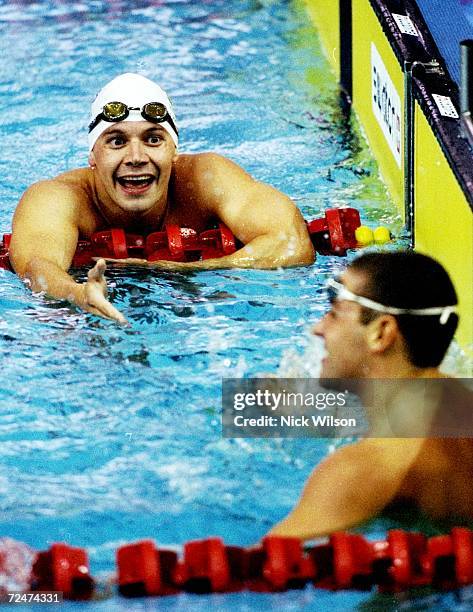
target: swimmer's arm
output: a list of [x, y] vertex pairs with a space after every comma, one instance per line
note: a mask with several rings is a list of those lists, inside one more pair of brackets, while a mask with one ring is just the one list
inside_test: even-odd
[[297, 206], [284, 194], [269, 185], [257, 181], [229, 160], [215, 156], [221, 168], [220, 182], [227, 185], [225, 196], [222, 201], [216, 201], [214, 214], [223, 221], [245, 246], [233, 254], [226, 257], [226, 263], [215, 259], [202, 263], [208, 267], [220, 267], [219, 264], [227, 263], [236, 267], [274, 268], [284, 266], [306, 265], [314, 262], [315, 255], [306, 224]]
[[94, 314], [123, 322], [125, 317], [106, 300], [106, 285], [104, 277], [105, 262], [98, 263], [89, 273], [87, 282], [79, 285], [67, 272], [71, 263], [78, 241], [78, 223], [75, 217], [75, 194], [68, 186], [56, 181], [44, 181], [29, 188], [22, 198], [14, 214], [10, 250], [10, 260], [15, 271], [20, 277], [28, 280], [34, 292], [44, 292], [53, 298], [65, 299]]
[[326, 535], [358, 525], [378, 515], [395, 497], [402, 487], [402, 483], [419, 450], [420, 440], [370, 439], [341, 448], [314, 469], [306, 484], [301, 497], [295, 507], [287, 517], [270, 530], [269, 535], [276, 535], [309, 539]]

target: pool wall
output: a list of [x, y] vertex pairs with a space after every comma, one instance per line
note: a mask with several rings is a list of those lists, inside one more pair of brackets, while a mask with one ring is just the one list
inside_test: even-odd
[[[308, 12], [317, 29], [328, 59], [340, 83], [342, 91], [359, 119], [389, 192], [412, 232], [412, 244], [418, 250], [434, 257], [447, 268], [455, 284], [460, 298], [460, 323], [456, 338], [468, 355], [473, 354], [473, 194], [473, 155], [467, 141], [462, 138], [459, 114], [459, 86], [451, 77], [446, 63], [422, 16], [418, 2], [397, 0], [305, 0]], [[458, 13], [460, 0], [448, 0]], [[420, 62], [428, 67], [416, 65], [411, 75], [412, 62]], [[468, 22], [464, 19], [462, 35], [468, 30]], [[444, 11], [438, 18], [445, 20], [449, 13]], [[444, 104], [440, 109], [436, 101]]]

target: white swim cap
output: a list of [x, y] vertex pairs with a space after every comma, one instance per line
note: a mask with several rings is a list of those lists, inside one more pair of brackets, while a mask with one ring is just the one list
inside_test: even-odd
[[[163, 104], [175, 125], [175, 117], [170, 99], [162, 88], [144, 76], [132, 73], [126, 73], [116, 77], [102, 88], [92, 103], [90, 120], [91, 124], [102, 112], [105, 104], [113, 102], [121, 102], [130, 107], [141, 109], [139, 110], [131, 110], [128, 115], [123, 121], [144, 121], [141, 110], [146, 103], [157, 102]], [[96, 141], [103, 132], [113, 125], [113, 122], [100, 120], [88, 134], [89, 152], [93, 149]], [[170, 135], [177, 148], [178, 144], [178, 134], [168, 120], [159, 123]]]

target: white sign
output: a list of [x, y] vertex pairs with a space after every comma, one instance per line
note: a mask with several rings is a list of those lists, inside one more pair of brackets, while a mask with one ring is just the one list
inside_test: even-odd
[[399, 95], [386, 68], [378, 51], [373, 43], [371, 43], [372, 98], [372, 109], [395, 159], [398, 166], [401, 167], [401, 138], [402, 134], [401, 127], [401, 104]]
[[436, 94], [431, 94], [442, 116], [456, 119], [460, 118], [453, 103], [450, 97], [442, 95]]
[[414, 23], [409, 16], [392, 13], [392, 17], [393, 17], [401, 33], [411, 35], [418, 37], [418, 33]]

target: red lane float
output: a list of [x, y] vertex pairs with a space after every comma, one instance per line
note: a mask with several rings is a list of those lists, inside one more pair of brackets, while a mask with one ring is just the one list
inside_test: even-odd
[[355, 231], [361, 225], [359, 211], [353, 208], [337, 208], [326, 210], [325, 217], [310, 221], [307, 225], [312, 242], [316, 251], [323, 255], [334, 255], [345, 256], [347, 249], [352, 249], [357, 247], [357, 241], [355, 235]]
[[84, 549], [69, 546], [62, 543], [55, 543], [46, 551], [38, 553], [32, 569], [31, 589], [35, 591], [59, 591], [63, 593], [64, 598], [77, 600], [88, 599], [92, 596], [95, 584], [90, 574], [88, 556]]
[[458, 527], [451, 530], [451, 535], [434, 536], [428, 540], [424, 562], [424, 566], [430, 583], [436, 587], [449, 589], [467, 585], [473, 583], [473, 532], [465, 528]]
[[331, 535], [328, 544], [314, 547], [309, 551], [316, 569], [313, 579], [314, 584], [318, 587], [332, 590], [345, 589], [369, 589], [373, 585], [372, 568], [374, 557], [373, 543], [369, 542], [359, 535], [342, 532], [338, 532]]
[[173, 575], [175, 583], [184, 590], [195, 593], [226, 592], [232, 592], [244, 589], [243, 577], [246, 558], [246, 552], [243, 548], [226, 546], [220, 538], [209, 538], [202, 540], [192, 541], [185, 544], [183, 551], [183, 559], [177, 565]]
[[311, 558], [304, 552], [302, 542], [296, 538], [288, 538], [269, 536], [264, 538], [260, 547], [250, 550], [249, 555], [247, 582], [248, 588], [253, 591], [266, 592], [283, 591], [302, 588], [314, 577], [315, 567]]
[[168, 595], [176, 593], [180, 590], [173, 583], [171, 577], [177, 563], [177, 552], [165, 550], [158, 550], [152, 540], [144, 540], [139, 542], [122, 546], [117, 550], [116, 559], [118, 571], [117, 577], [119, 592], [123, 595], [129, 597]]
[[[146, 236], [126, 232], [117, 228], [95, 232], [89, 240], [79, 240], [71, 265], [74, 268], [94, 264], [94, 257], [121, 259], [132, 258], [146, 259], [151, 262], [161, 260], [188, 262], [221, 257], [232, 254], [242, 246], [224, 224], [220, 223], [218, 228], [204, 231], [199, 234], [191, 229], [169, 224], [164, 231], [154, 232]], [[355, 233], [360, 226], [359, 212], [352, 208], [328, 209], [324, 217], [310, 221], [307, 225], [315, 250], [324, 255], [346, 256], [347, 249], [357, 248]], [[11, 235], [5, 234], [0, 245], [0, 268], [11, 270], [9, 255]]]
[[[279, 592], [303, 587], [310, 582], [317, 588], [334, 590], [345, 589], [369, 590], [376, 584], [381, 592], [400, 592], [414, 587], [431, 585], [440, 590], [457, 589], [473, 583], [473, 531], [457, 526], [450, 534], [428, 538], [421, 534], [391, 529], [384, 541], [369, 541], [360, 535], [341, 532], [332, 534], [327, 543], [305, 548], [300, 540], [294, 538], [266, 537], [259, 546], [248, 549], [227, 545], [219, 538], [210, 538], [185, 543], [181, 557], [172, 550], [158, 548], [151, 539], [120, 546], [116, 555], [118, 592], [124, 596], [131, 597], [172, 595], [184, 591], [196, 593], [226, 593], [247, 589], [258, 592]], [[91, 599], [94, 595], [95, 582], [90, 573], [86, 551], [66, 544], [53, 544], [48, 551], [32, 554], [31, 549], [9, 539], [0, 556], [0, 579], [10, 579], [13, 566], [17, 575], [31, 576], [28, 591], [61, 591], [66, 599]], [[19, 559], [24, 559], [25, 567], [18, 568]]]

